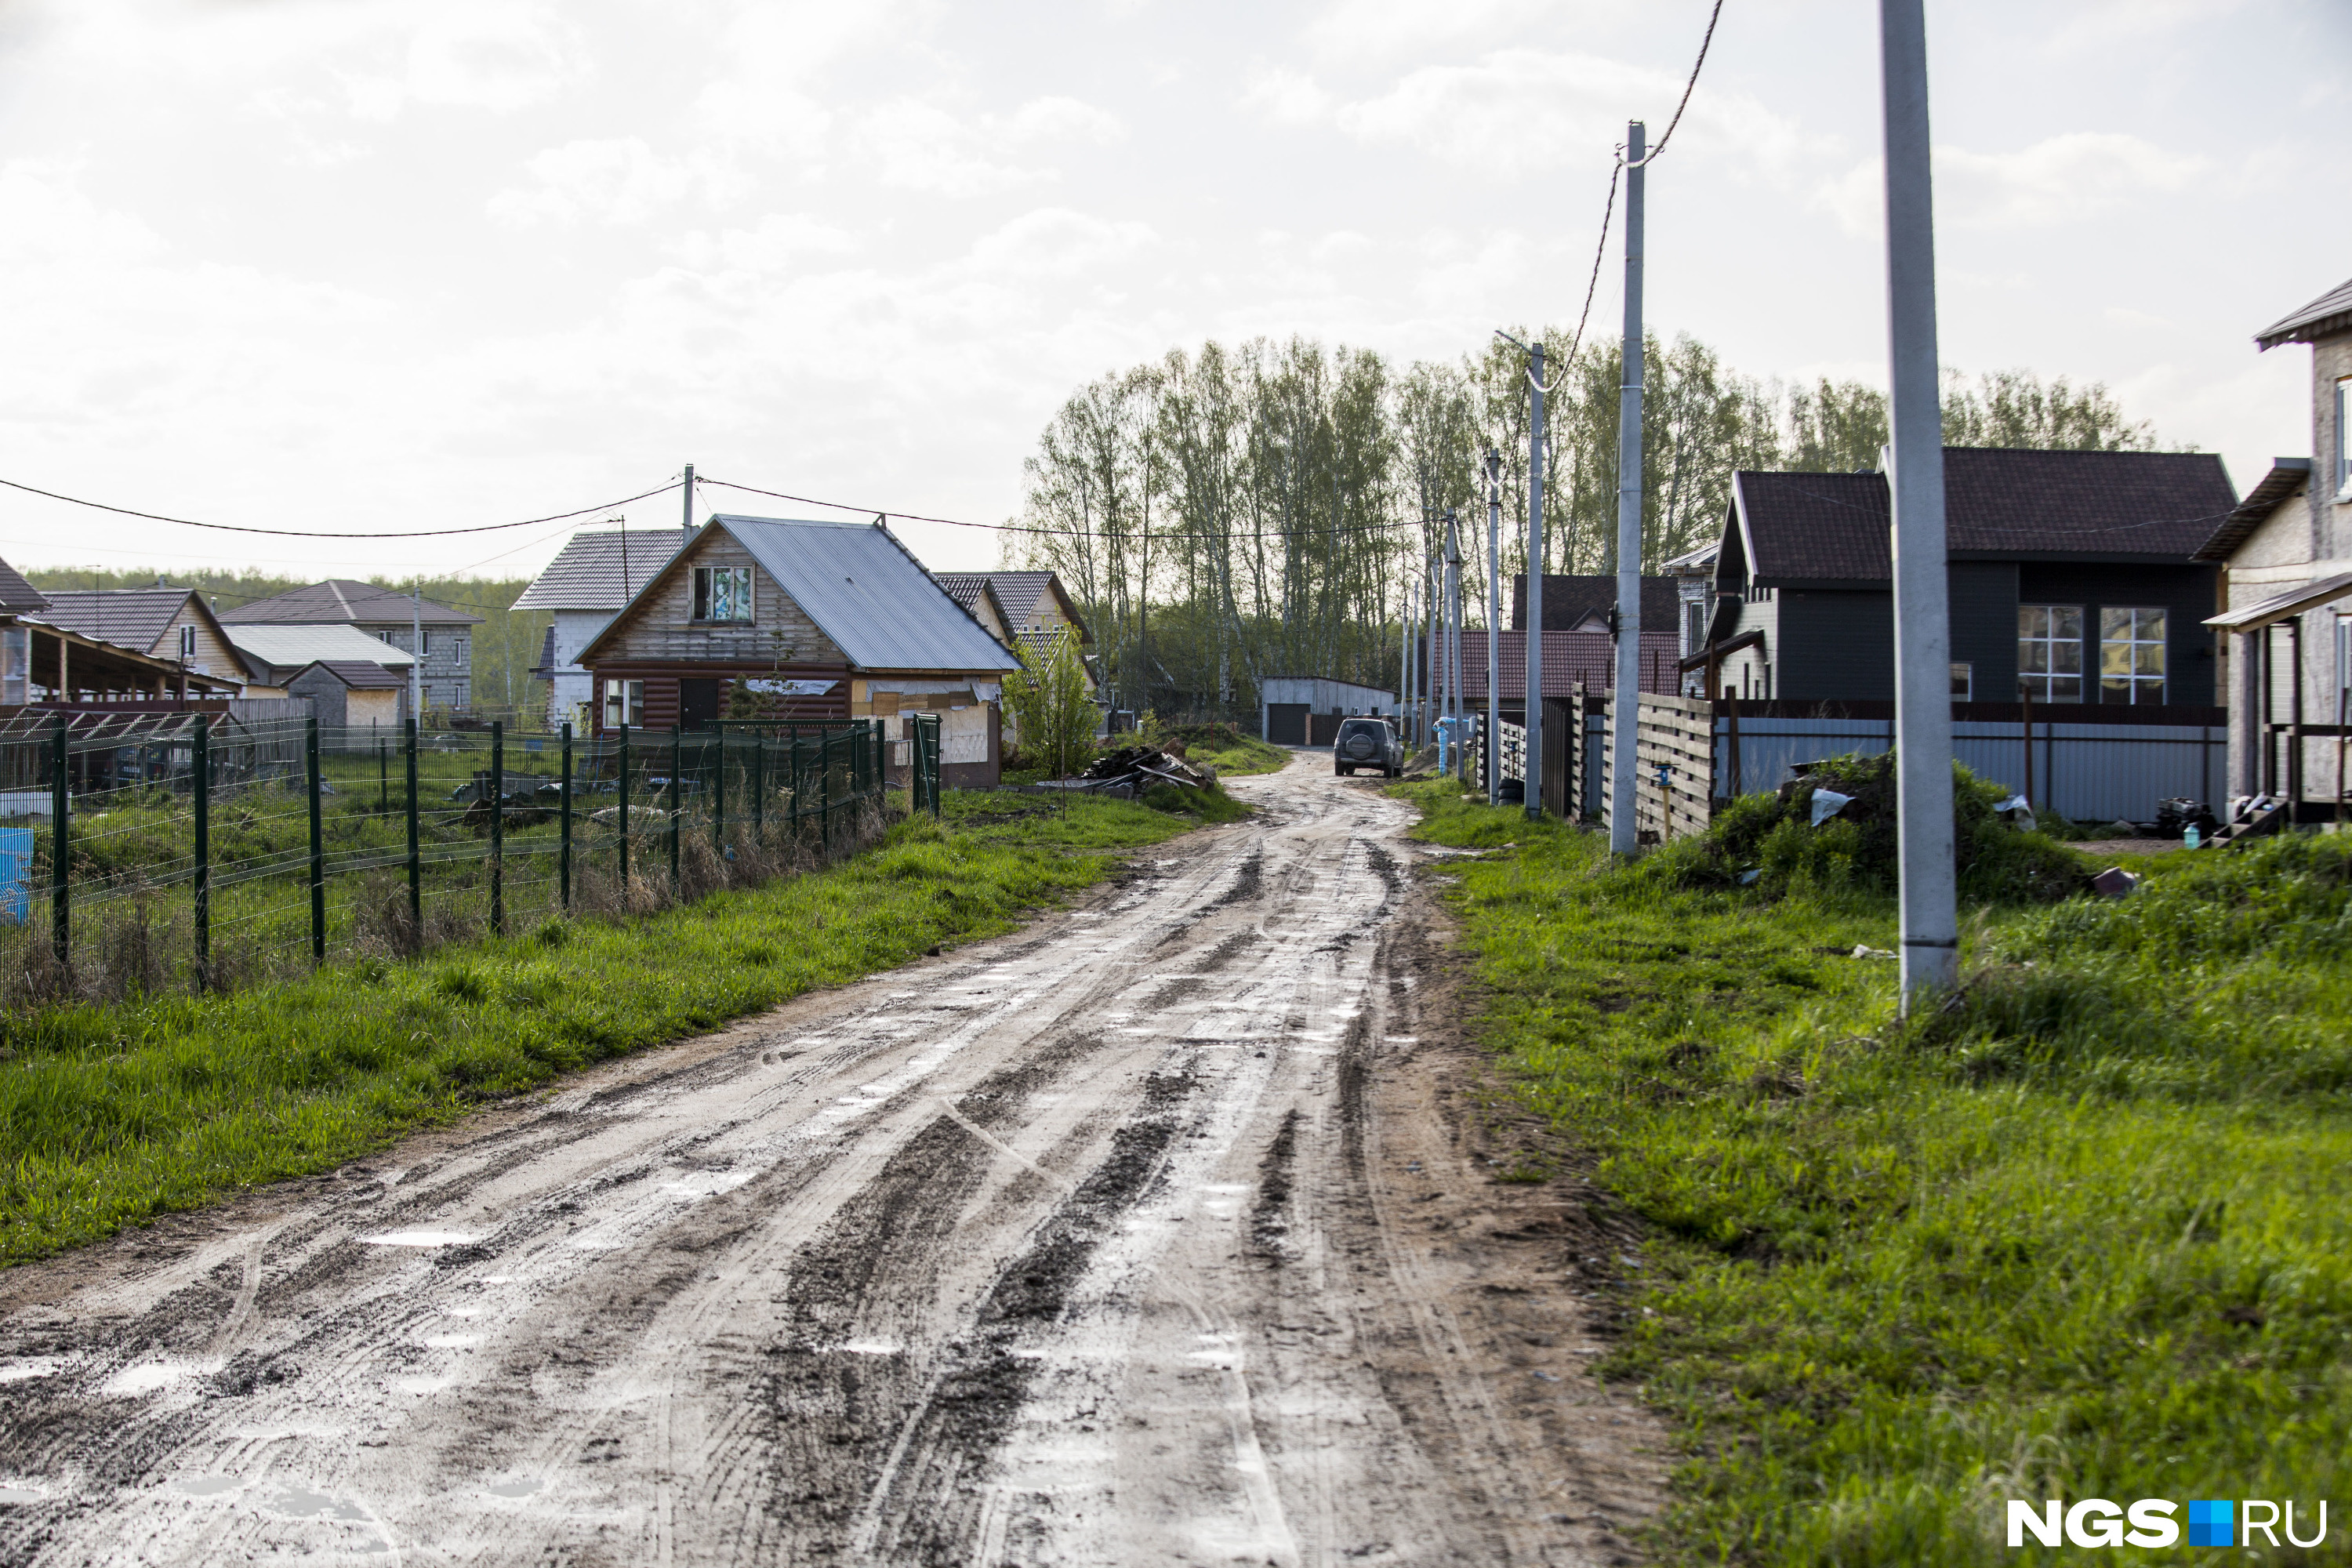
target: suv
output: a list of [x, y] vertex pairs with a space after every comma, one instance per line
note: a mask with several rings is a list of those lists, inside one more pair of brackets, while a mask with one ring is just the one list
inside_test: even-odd
[[1387, 777], [1400, 776], [1404, 762], [1402, 741], [1386, 720], [1376, 717], [1350, 718], [1342, 722], [1334, 744], [1335, 773], [1350, 776], [1360, 768], [1377, 768]]

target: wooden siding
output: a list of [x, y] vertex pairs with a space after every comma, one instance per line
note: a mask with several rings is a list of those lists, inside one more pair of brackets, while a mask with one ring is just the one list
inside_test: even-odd
[[[596, 655], [595, 669], [628, 663], [712, 663], [746, 674], [771, 674], [779, 664], [830, 668], [847, 664], [845, 656], [732, 536], [715, 529], [672, 563], [636, 605], [625, 613]], [[692, 619], [692, 569], [700, 566], [750, 566], [752, 572], [754, 620], [748, 623], [698, 623]]]
[[594, 733], [604, 733], [604, 689], [606, 683], [639, 679], [645, 683], [644, 702], [635, 728], [666, 731], [680, 720], [680, 680], [714, 678], [727, 682], [738, 678], [834, 680], [835, 689], [819, 696], [785, 700], [776, 715], [789, 721], [819, 722], [845, 721], [850, 715], [850, 672], [846, 665], [823, 666], [793, 663], [779, 669], [770, 663], [735, 667], [702, 662], [609, 661], [600, 658], [594, 668], [596, 682], [593, 695], [592, 725]]
[[246, 666], [232, 646], [215, 631], [211, 620], [192, 603], [184, 603], [150, 652], [160, 658], [179, 659], [180, 626], [193, 624], [196, 628], [195, 649], [191, 663], [203, 666], [202, 673], [215, 679], [244, 680]]

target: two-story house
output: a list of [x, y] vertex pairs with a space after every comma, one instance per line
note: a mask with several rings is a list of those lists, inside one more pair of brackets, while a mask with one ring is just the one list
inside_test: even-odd
[[942, 780], [953, 787], [991, 787], [1001, 775], [1002, 681], [1020, 668], [1018, 659], [881, 524], [811, 521], [716, 514], [640, 588], [577, 656], [593, 680], [597, 731], [630, 726], [703, 728], [719, 720], [739, 687], [772, 718], [805, 723], [876, 717], [897, 737], [903, 714], [935, 711], [942, 718]]
[[551, 726], [570, 722], [583, 734], [595, 725], [594, 678], [579, 659], [585, 647], [675, 555], [691, 534], [684, 530], [599, 530], [578, 531], [515, 602], [514, 609], [548, 613], [551, 616], [535, 677], [549, 683], [548, 717]]
[[[2060, 705], [2210, 708], [2218, 702], [2214, 640], [2204, 623], [2216, 601], [2218, 568], [2191, 557], [2238, 500], [2219, 457], [2203, 453], [1951, 448], [1945, 449], [1951, 688], [1954, 701]], [[1713, 634], [1704, 653], [1714, 692], [1788, 702], [1892, 702], [1895, 685], [1889, 498], [1885, 475], [1874, 469], [1855, 474], [1738, 471], [1717, 555]]]
[[33, 613], [43, 623], [178, 663], [191, 674], [243, 685], [260, 676], [236, 648], [216, 616], [197, 590], [159, 584], [151, 588], [100, 590], [52, 589], [45, 592], [46, 606]]
[[2282, 458], [2213, 532], [2198, 555], [2224, 570], [2225, 608], [2207, 624], [2230, 637], [2231, 793], [2299, 798], [2306, 806], [2298, 816], [2334, 818], [2345, 782], [2339, 772], [2347, 726], [2352, 726], [2352, 280], [2348, 280], [2256, 334], [2259, 351], [2298, 343], [2311, 345], [2313, 458]]
[[[331, 579], [220, 612], [219, 620], [226, 626], [348, 626], [422, 661], [415, 676], [424, 710], [466, 711], [472, 705], [471, 628], [480, 624], [478, 616], [369, 583]], [[405, 692], [399, 710], [404, 720], [412, 716]]]

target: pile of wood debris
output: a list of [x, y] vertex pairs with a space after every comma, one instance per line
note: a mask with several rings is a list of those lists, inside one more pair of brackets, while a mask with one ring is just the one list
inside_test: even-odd
[[1140, 745], [1119, 748], [1098, 756], [1075, 781], [1076, 787], [1139, 794], [1154, 784], [1167, 784], [1193, 788], [1208, 788], [1215, 780], [1213, 768], [1196, 768], [1187, 761], [1182, 742], [1172, 742], [1164, 746]]

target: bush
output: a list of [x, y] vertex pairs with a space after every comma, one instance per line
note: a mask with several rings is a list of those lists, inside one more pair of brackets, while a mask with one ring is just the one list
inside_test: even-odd
[[[1895, 754], [1833, 757], [1773, 795], [1742, 796], [1717, 814], [1706, 835], [1672, 844], [1651, 858], [1654, 875], [1676, 887], [1737, 886], [1752, 872], [1754, 884], [1771, 896], [1796, 887], [1889, 892], [1898, 884]], [[2078, 857], [2042, 832], [2020, 830], [2002, 819], [1995, 809], [2007, 792], [1954, 764], [1954, 828], [1959, 889], [1963, 897], [1980, 901], [2052, 903], [2085, 888], [2089, 869]], [[1817, 789], [1828, 789], [1852, 797], [1837, 815], [1813, 827], [1811, 808]]]

